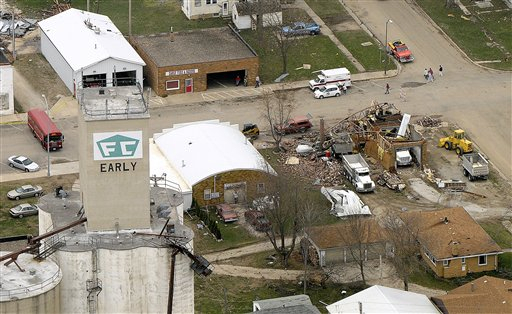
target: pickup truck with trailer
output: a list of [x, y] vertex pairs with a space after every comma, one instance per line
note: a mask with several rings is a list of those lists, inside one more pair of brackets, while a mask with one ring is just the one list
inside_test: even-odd
[[320, 27], [319, 25], [315, 23], [296, 22], [290, 26], [286, 26], [282, 28], [282, 31], [285, 36], [291, 36], [312, 35], [318, 35], [320, 32]]
[[396, 40], [394, 41], [390, 41], [388, 44], [389, 49], [389, 53], [398, 60], [398, 61], [403, 63], [408, 62], [412, 62], [414, 59], [411, 52], [407, 46], [400, 40]]
[[350, 155], [342, 155], [342, 160], [345, 177], [348, 179], [355, 188], [357, 192], [372, 192], [375, 188], [375, 184], [370, 176], [370, 172], [369, 167], [361, 154], [354, 154]]
[[474, 152], [476, 153], [470, 153], [462, 155], [462, 163], [464, 176], [468, 177], [469, 181], [473, 181], [479, 178], [484, 179], [488, 179], [489, 169], [488, 162], [482, 154]]
[[334, 69], [315, 71], [319, 73], [315, 79], [309, 81], [309, 86], [312, 91], [315, 91], [328, 84], [338, 84], [340, 87], [344, 85], [347, 87], [351, 87], [351, 76], [350, 71], [346, 68], [338, 68]]

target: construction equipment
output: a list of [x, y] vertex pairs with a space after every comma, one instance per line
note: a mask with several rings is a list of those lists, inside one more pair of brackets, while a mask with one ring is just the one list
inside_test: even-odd
[[247, 137], [254, 140], [258, 138], [260, 131], [259, 133], [259, 129], [257, 125], [252, 123], [246, 123], [248, 124], [244, 124], [244, 127], [242, 133]]
[[459, 156], [465, 153], [469, 153], [473, 151], [472, 142], [466, 139], [464, 130], [458, 129], [454, 131], [452, 136], [447, 137], [439, 139], [438, 147], [443, 147], [448, 150], [455, 150]]

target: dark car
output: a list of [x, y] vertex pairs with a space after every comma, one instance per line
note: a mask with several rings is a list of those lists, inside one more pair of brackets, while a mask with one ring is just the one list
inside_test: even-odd
[[8, 192], [7, 196], [9, 199], [18, 200], [22, 198], [35, 197], [42, 195], [42, 187], [38, 185], [24, 185]]
[[238, 215], [233, 209], [230, 205], [226, 204], [218, 204], [220, 205], [216, 205], [217, 213], [224, 222], [233, 222], [238, 220]]
[[271, 225], [270, 221], [266, 218], [263, 212], [256, 210], [247, 210], [244, 215], [246, 222], [253, 226], [255, 230], [259, 231], [264, 232], [269, 230]]
[[26, 204], [21, 204], [15, 207], [10, 209], [9, 212], [13, 217], [23, 218], [23, 217], [31, 215], [37, 215], [40, 208], [36, 205], [34, 204], [30, 204], [24, 203]]
[[280, 125], [274, 126], [275, 131], [280, 134], [302, 133], [306, 131], [312, 127], [312, 123], [310, 122], [310, 118], [306, 116], [298, 116], [288, 120], [283, 126]]

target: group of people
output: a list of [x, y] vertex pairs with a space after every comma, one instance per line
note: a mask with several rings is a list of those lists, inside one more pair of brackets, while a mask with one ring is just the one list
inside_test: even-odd
[[[235, 79], [235, 85], [238, 86], [240, 85], [241, 79], [239, 75], [237, 75]], [[261, 84], [261, 82], [259, 76], [256, 76], [256, 84], [255, 86], [256, 88], [260, 86]], [[243, 83], [246, 88], [248, 85], [248, 78], [246, 74], [244, 77]]]
[[[428, 71], [425, 67], [424, 72], [424, 76], [426, 81], [428, 82], [432, 82], [435, 80], [434, 75], [434, 73], [431, 67], [430, 69], [429, 67]], [[439, 76], [442, 77], [443, 75], [443, 68], [441, 64], [439, 67]]]

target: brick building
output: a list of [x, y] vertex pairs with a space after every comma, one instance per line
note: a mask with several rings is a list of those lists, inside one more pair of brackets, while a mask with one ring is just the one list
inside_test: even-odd
[[230, 27], [215, 28], [144, 36], [132, 37], [132, 45], [146, 63], [144, 72], [149, 84], [158, 96], [162, 96], [192, 92], [199, 92], [207, 90], [209, 85], [216, 81], [222, 81], [234, 84], [238, 75], [242, 81], [246, 74], [249, 84], [254, 84], [259, 69], [259, 58], [253, 49]]
[[498, 268], [498, 255], [503, 253], [501, 248], [469, 214], [463, 207], [456, 207], [430, 211], [417, 211], [404, 213], [401, 218], [410, 226], [417, 229], [421, 253], [427, 265], [440, 277], [445, 278], [462, 277], [470, 273], [493, 271]]

